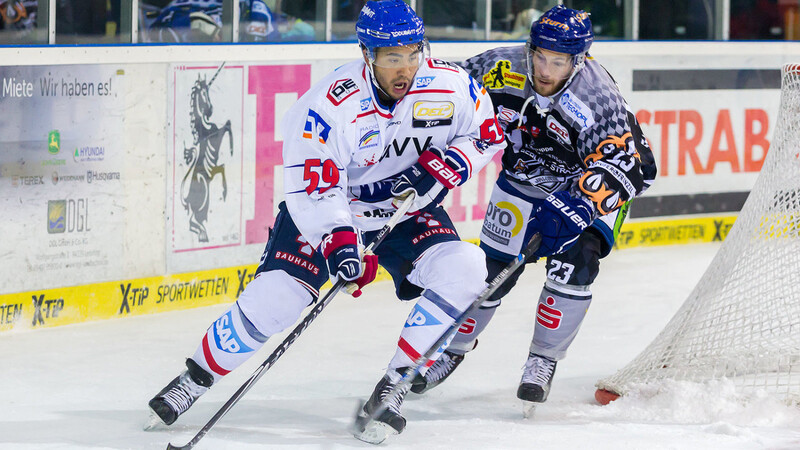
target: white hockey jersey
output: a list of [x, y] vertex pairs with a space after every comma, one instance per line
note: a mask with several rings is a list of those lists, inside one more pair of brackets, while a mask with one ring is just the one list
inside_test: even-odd
[[382, 227], [394, 211], [390, 198], [365, 200], [350, 187], [374, 184], [393, 179], [402, 171], [417, 162], [419, 154], [431, 146], [454, 149], [467, 163], [468, 176], [475, 174], [489, 162], [494, 154], [504, 147], [504, 138], [487, 92], [457, 65], [437, 59], [428, 59], [420, 67], [406, 96], [388, 109], [379, 103], [364, 61], [357, 61], [344, 65], [324, 78], [301, 97], [286, 114], [281, 125], [283, 138], [284, 182], [287, 207], [296, 225], [308, 242], [316, 248], [325, 234], [339, 226], [352, 226], [365, 231], [376, 230]]

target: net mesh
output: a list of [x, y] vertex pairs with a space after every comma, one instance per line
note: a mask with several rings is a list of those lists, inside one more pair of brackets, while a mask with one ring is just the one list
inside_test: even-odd
[[665, 379], [701, 382], [720, 378], [731, 379], [741, 393], [763, 390], [793, 403], [800, 401], [800, 63], [783, 66], [780, 109], [772, 143], [758, 178], [729, 234], [707, 270], [680, 309], [653, 342], [629, 364], [612, 376], [598, 381], [597, 387], [623, 395], [635, 386]]

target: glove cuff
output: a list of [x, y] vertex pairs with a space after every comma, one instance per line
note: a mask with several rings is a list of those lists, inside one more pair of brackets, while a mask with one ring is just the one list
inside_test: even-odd
[[461, 181], [461, 176], [454, 171], [452, 167], [433, 151], [425, 151], [420, 156], [418, 160], [419, 164], [439, 182], [448, 189], [452, 189], [459, 185]]
[[353, 227], [337, 227], [324, 236], [320, 245], [320, 250], [323, 256], [327, 259], [330, 254], [335, 250], [346, 245], [358, 245], [358, 237]]

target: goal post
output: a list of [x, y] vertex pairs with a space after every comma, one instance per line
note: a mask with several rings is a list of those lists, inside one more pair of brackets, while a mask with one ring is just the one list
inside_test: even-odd
[[653, 342], [626, 366], [613, 375], [597, 382], [596, 400], [604, 404], [641, 386], [667, 380], [702, 382], [717, 379], [730, 379], [741, 393], [768, 392], [790, 403], [800, 403], [800, 64], [786, 64], [782, 69], [780, 108], [772, 142], [757, 180], [734, 224], [711, 264], [684, 303]]

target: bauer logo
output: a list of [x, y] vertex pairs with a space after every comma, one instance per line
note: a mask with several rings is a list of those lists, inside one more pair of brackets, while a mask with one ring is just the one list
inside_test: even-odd
[[228, 353], [243, 353], [252, 352], [253, 350], [244, 344], [236, 332], [233, 326], [232, 311], [229, 311], [217, 320], [214, 325], [214, 337], [217, 347]]
[[428, 312], [418, 304], [417, 304], [407, 319], [405, 327], [428, 326], [436, 325], [440, 325], [442, 323], [434, 317]]

